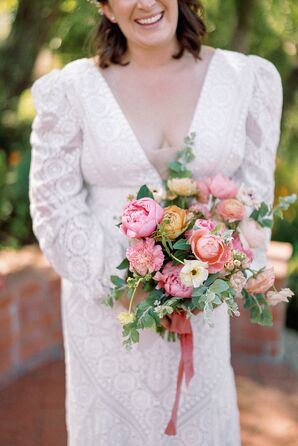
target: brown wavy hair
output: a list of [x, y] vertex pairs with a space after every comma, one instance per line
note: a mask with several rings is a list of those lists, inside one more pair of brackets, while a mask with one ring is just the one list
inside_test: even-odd
[[[191, 53], [195, 59], [200, 59], [200, 52], [203, 38], [207, 32], [203, 17], [204, 10], [200, 1], [196, 0], [178, 0], [179, 14], [176, 35], [180, 47], [178, 53], [173, 55], [173, 58], [178, 59], [182, 57], [185, 50]], [[106, 68], [112, 64], [125, 65], [129, 63], [123, 63], [123, 57], [127, 50], [127, 40], [117, 24], [112, 22], [103, 15], [95, 31], [93, 42], [96, 49], [96, 52], [99, 57], [99, 67]], [[99, 3], [106, 4], [109, 0], [100, 0]]]

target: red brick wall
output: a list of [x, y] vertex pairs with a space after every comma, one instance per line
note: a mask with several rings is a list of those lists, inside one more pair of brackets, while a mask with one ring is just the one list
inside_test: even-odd
[[10, 251], [0, 253], [0, 270], [4, 276], [5, 285], [0, 291], [0, 385], [15, 376], [21, 374], [40, 363], [63, 355], [60, 307], [60, 282], [58, 277], [52, 270], [36, 247], [28, 247], [17, 253]]
[[251, 323], [249, 319], [249, 311], [242, 309], [242, 301], [238, 302], [241, 315], [239, 318], [233, 317], [231, 324], [231, 347], [233, 356], [249, 356], [252, 358], [266, 360], [276, 360], [281, 359], [283, 353], [282, 334], [285, 324], [285, 304], [280, 304], [273, 308], [273, 327], [264, 327]]
[[[4, 276], [5, 285], [0, 291], [0, 385], [10, 379], [43, 362], [63, 355], [60, 307], [60, 281], [36, 246], [29, 246], [18, 252], [8, 251], [0, 253], [0, 272]], [[249, 322], [249, 313], [243, 310], [239, 318], [232, 318], [231, 329], [231, 335], [232, 355], [240, 359], [248, 356], [254, 359], [271, 360], [279, 359], [282, 355], [281, 335], [284, 327], [284, 320], [285, 306], [281, 305], [274, 308], [274, 326], [270, 328], [253, 325]], [[283, 286], [287, 271], [287, 260], [291, 254], [291, 247], [286, 244], [272, 243], [269, 252], [270, 263], [275, 267], [278, 287]], [[240, 310], [243, 302], [239, 302]]]
[[[273, 317], [273, 327], [264, 327], [251, 323], [249, 319], [249, 311], [243, 309], [243, 303], [240, 298], [238, 303], [241, 314], [239, 318], [233, 317], [231, 321], [231, 340], [232, 356], [237, 357], [238, 360], [245, 359], [249, 356], [251, 360], [258, 360], [277, 361], [282, 359], [283, 352], [282, 335], [285, 324], [285, 313], [286, 307], [285, 303], [272, 307]], [[268, 252], [269, 265], [273, 266], [275, 271], [276, 279], [275, 285], [277, 289], [285, 287], [287, 278], [288, 261], [292, 253], [292, 247], [289, 243], [271, 242]]]

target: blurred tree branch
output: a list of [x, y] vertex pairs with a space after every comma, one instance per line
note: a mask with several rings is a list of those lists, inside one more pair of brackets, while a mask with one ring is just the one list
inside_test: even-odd
[[12, 105], [12, 100], [20, 95], [25, 88], [28, 88], [31, 82], [32, 71], [38, 54], [41, 48], [47, 41], [51, 27], [57, 18], [62, 15], [59, 6], [61, 0], [19, 0], [16, 14], [11, 31], [8, 37], [0, 48], [0, 60], [3, 61], [0, 65], [0, 76], [1, 82], [5, 88], [1, 88], [3, 94], [0, 107], [3, 110]]
[[235, 0], [236, 20], [235, 29], [231, 41], [231, 49], [241, 52], [247, 53], [249, 49], [250, 43], [250, 33], [252, 28], [255, 10], [258, 0]]

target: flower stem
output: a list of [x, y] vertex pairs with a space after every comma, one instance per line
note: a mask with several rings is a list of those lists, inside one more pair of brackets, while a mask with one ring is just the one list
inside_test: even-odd
[[142, 282], [143, 278], [140, 278], [137, 282], [135, 287], [130, 301], [129, 310], [129, 314], [131, 314], [131, 311], [134, 298], [136, 291], [140, 283]]
[[179, 259], [172, 254], [169, 248], [165, 239], [163, 237], [162, 239], [162, 244], [164, 247], [168, 255], [179, 263], [184, 265], [184, 262]]
[[256, 297], [252, 294], [252, 296], [260, 312], [261, 314], [262, 312], [262, 308], [259, 303]]
[[172, 254], [170, 254], [172, 258], [178, 262], [179, 263], [183, 265], [184, 265], [184, 262], [179, 259]]

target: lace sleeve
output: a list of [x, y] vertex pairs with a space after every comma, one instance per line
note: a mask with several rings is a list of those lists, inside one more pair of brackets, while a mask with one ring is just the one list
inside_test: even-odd
[[[282, 87], [280, 75], [274, 65], [267, 60], [260, 57], [251, 55], [247, 57], [252, 67], [254, 78], [254, 84], [246, 121], [246, 142], [244, 159], [239, 169], [235, 174], [235, 178], [239, 185], [243, 183], [254, 190], [260, 200], [265, 201], [269, 204], [273, 204], [274, 194], [274, 182], [275, 158], [280, 136], [280, 126], [282, 107]], [[255, 267], [259, 267], [264, 266], [267, 262], [265, 250], [254, 250], [255, 260]], [[267, 240], [266, 247], [268, 246], [271, 236], [271, 231], [266, 229]]]
[[62, 70], [54, 70], [34, 83], [32, 93], [37, 112], [33, 123], [31, 137], [32, 155], [29, 192], [30, 200], [30, 210], [33, 222], [33, 229], [42, 250], [55, 270], [64, 278], [82, 288], [86, 298], [93, 300], [104, 295], [105, 291], [100, 279], [103, 274], [104, 263], [103, 242], [103, 234], [99, 223], [91, 213], [86, 201], [87, 195], [81, 172], [80, 161], [82, 138], [79, 120], [75, 113], [74, 100], [69, 93]]

